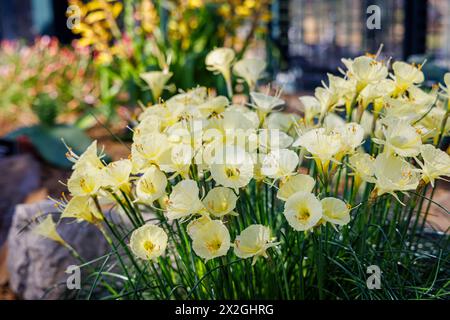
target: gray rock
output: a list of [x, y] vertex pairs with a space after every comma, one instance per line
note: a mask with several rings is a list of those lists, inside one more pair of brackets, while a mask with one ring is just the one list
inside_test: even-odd
[[24, 154], [0, 159], [0, 190], [2, 190], [0, 196], [0, 246], [5, 242], [7, 237], [15, 207], [15, 206], [23, 201], [27, 195], [38, 188], [41, 182], [41, 171], [39, 163], [30, 155]]
[[[55, 212], [52, 201], [46, 200], [39, 203], [18, 205], [16, 209], [8, 238], [8, 269], [10, 276], [10, 287], [17, 295], [24, 299], [60, 299], [67, 289], [66, 281], [70, 274], [64, 273], [69, 266], [80, 264], [79, 260], [75, 259], [66, 248], [55, 242], [35, 235], [27, 226], [32, 219], [38, 215], [44, 213]], [[78, 223], [67, 219], [68, 223], [60, 223], [57, 229], [62, 238], [67, 242], [87, 261], [97, 258], [110, 251], [109, 246], [99, 231], [93, 226], [86, 223]], [[54, 220], [58, 217], [55, 213]]]

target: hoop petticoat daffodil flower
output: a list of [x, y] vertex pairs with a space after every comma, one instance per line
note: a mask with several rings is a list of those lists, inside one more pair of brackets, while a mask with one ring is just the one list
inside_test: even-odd
[[277, 129], [260, 129], [258, 132], [258, 148], [260, 152], [264, 153], [268, 153], [273, 150], [284, 149], [289, 147], [293, 143], [293, 138], [284, 132]]
[[376, 191], [378, 196], [389, 193], [395, 197], [400, 203], [400, 201], [395, 192], [402, 191], [415, 190], [419, 184], [420, 176], [420, 170], [413, 166], [401, 157], [385, 152], [377, 156], [374, 162], [374, 172], [376, 179], [375, 183], [376, 187]]
[[378, 82], [386, 78], [388, 74], [388, 70], [386, 66], [381, 62], [371, 57], [367, 56], [361, 56], [354, 59], [342, 59], [342, 61], [348, 70], [345, 74], [351, 79], [357, 80], [356, 89], [357, 95], [369, 84]]
[[445, 86], [447, 90], [447, 91], [450, 95], [449, 89], [450, 91], [450, 72], [447, 72], [444, 76], [444, 80]]
[[323, 87], [319, 87], [315, 89], [315, 96], [318, 101], [319, 101], [321, 110], [320, 113], [320, 119], [323, 119], [327, 113], [331, 112], [339, 103], [341, 98], [339, 92], [334, 88]]
[[136, 192], [137, 198], [140, 202], [151, 204], [158, 199], [165, 195], [165, 190], [168, 182], [165, 174], [158, 169], [157, 167], [152, 165], [145, 172], [138, 180], [136, 184]]
[[151, 71], [144, 73], [140, 74], [140, 77], [146, 82], [150, 89], [155, 103], [156, 102], [157, 102], [166, 86], [167, 82], [169, 81], [173, 74], [171, 72], [165, 71]]
[[450, 73], [446, 73], [444, 76], [444, 82], [445, 86], [444, 87], [441, 83], [440, 86], [442, 90], [443, 90], [446, 95], [447, 101], [447, 110], [450, 110]]
[[67, 187], [69, 191], [72, 196], [91, 196], [97, 194], [101, 186], [102, 178], [102, 170], [101, 170], [89, 165], [86, 165], [81, 168], [75, 170], [70, 177], [67, 182]]
[[62, 213], [61, 218], [75, 218], [80, 222], [85, 221], [95, 225], [103, 221], [103, 216], [98, 210], [91, 196], [75, 196], [65, 205]]
[[276, 108], [281, 106], [285, 104], [285, 101], [279, 98], [279, 93], [275, 96], [273, 96], [258, 92], [250, 92], [251, 101], [253, 102], [251, 104], [257, 111], [262, 124], [267, 114], [271, 112]]
[[191, 220], [188, 224], [186, 228], [186, 230], [188, 234], [192, 239], [194, 235], [199, 229], [200, 228], [212, 220], [208, 214], [203, 214], [205, 215], [201, 215], [199, 218]]
[[345, 202], [339, 199], [332, 197], [323, 198], [321, 201], [323, 213], [322, 219], [334, 225], [347, 225], [350, 221], [350, 209]]
[[266, 68], [266, 62], [260, 59], [247, 58], [239, 61], [234, 65], [233, 70], [234, 73], [245, 80], [250, 90], [254, 90], [257, 82], [262, 76], [263, 73]]
[[101, 187], [106, 188], [112, 188], [113, 191], [121, 190], [126, 193], [129, 193], [131, 188], [129, 180], [132, 169], [132, 165], [131, 161], [127, 159], [123, 159], [109, 163], [108, 165], [101, 170], [100, 179], [101, 177]]
[[167, 246], [168, 238], [167, 234], [161, 227], [154, 225], [150, 224], [146, 224], [138, 228], [132, 232], [130, 239], [130, 247], [132, 252], [138, 257], [144, 260], [153, 260], [161, 256], [164, 252]]
[[251, 225], [242, 231], [236, 238], [233, 244], [235, 254], [240, 258], [244, 259], [253, 257], [252, 266], [256, 263], [258, 257], [260, 256], [268, 258], [266, 250], [279, 244], [281, 242], [271, 242], [274, 240], [271, 239], [269, 227], [257, 224], [253, 224], [255, 225]]
[[384, 140], [373, 138], [374, 143], [382, 144], [386, 147], [386, 152], [393, 152], [401, 156], [406, 157], [411, 157], [415, 156], [419, 154], [422, 143], [422, 138], [420, 134], [417, 129], [412, 126], [407, 122], [403, 120], [399, 120], [394, 118], [388, 118], [383, 121], [388, 127], [382, 127], [382, 131], [384, 136]]
[[304, 192], [311, 193], [315, 185], [315, 180], [311, 176], [303, 174], [296, 174], [288, 176], [281, 180], [279, 185], [279, 189], [277, 193], [277, 198], [281, 200], [286, 201], [289, 197], [295, 193], [300, 191]]
[[300, 136], [293, 144], [292, 147], [300, 146], [305, 148], [312, 156], [316, 162], [320, 171], [326, 175], [330, 161], [334, 160], [335, 161], [334, 157], [339, 153], [342, 147], [342, 140], [340, 135], [332, 132], [328, 133], [326, 131], [324, 128], [317, 128], [308, 131]]
[[208, 213], [215, 217], [219, 218], [225, 215], [229, 214], [234, 215], [238, 215], [233, 210], [235, 209], [238, 198], [235, 194], [232, 189], [224, 187], [216, 187], [211, 189], [206, 196], [202, 201]]
[[227, 84], [227, 88], [229, 96], [233, 95], [232, 94], [231, 79], [231, 66], [235, 58], [235, 53], [232, 49], [228, 48], [217, 48], [210, 52], [209, 52], [205, 59], [206, 68], [210, 71], [222, 74]]
[[400, 95], [404, 93], [409, 87], [413, 85], [422, 83], [424, 80], [424, 75], [422, 71], [421, 72], [422, 65], [417, 66], [409, 64], [405, 62], [399, 61], [393, 63], [392, 67], [394, 74], [390, 76], [394, 79], [396, 86], [396, 90], [395, 95]]
[[101, 169], [105, 166], [101, 160], [104, 156], [102, 152], [99, 157], [97, 147], [97, 142], [95, 139], [83, 153], [79, 156], [74, 153], [71, 148], [66, 145], [68, 152], [65, 154], [68, 160], [74, 163], [72, 170], [79, 170], [77, 169], [83, 170], [85, 166], [92, 168]]
[[375, 160], [372, 156], [367, 153], [363, 152], [357, 152], [349, 157], [349, 166], [354, 172], [353, 174], [355, 178], [355, 190], [358, 190], [360, 185], [363, 180], [370, 183], [376, 183], [375, 172]]
[[196, 107], [200, 112], [203, 117], [206, 118], [211, 115], [218, 114], [220, 114], [226, 110], [226, 106], [230, 103], [228, 99], [226, 97], [222, 96], [218, 96], [210, 99], [209, 99], [201, 104], [197, 105]]
[[212, 220], [207, 222], [201, 226], [193, 233], [192, 238], [193, 239], [192, 246], [195, 253], [199, 256], [207, 261], [218, 257], [226, 255], [230, 247], [230, 235], [228, 230], [222, 222], [218, 220]]
[[240, 188], [245, 186], [249, 183], [253, 176], [253, 168], [254, 170], [253, 160], [249, 154], [239, 147], [230, 145], [231, 146], [226, 146], [221, 150], [218, 153], [210, 166], [211, 177], [221, 186], [232, 188], [236, 191]]
[[50, 213], [44, 219], [35, 226], [34, 227], [32, 231], [36, 234], [46, 238], [50, 239], [63, 245], [64, 246], [66, 246], [66, 243], [59, 234], [56, 229], [56, 225]]
[[191, 163], [194, 156], [194, 150], [190, 144], [182, 143], [172, 143], [170, 150], [170, 156], [167, 161], [167, 163], [161, 163], [159, 166], [161, 170], [167, 173], [175, 173], [175, 175], [181, 175], [183, 178], [187, 178], [188, 176]]
[[361, 101], [364, 111], [371, 102], [374, 106], [374, 113], [378, 114], [381, 110], [383, 103], [379, 103], [379, 100], [391, 96], [394, 92], [396, 88], [395, 82], [390, 79], [384, 79], [379, 82], [373, 83], [366, 86], [360, 93], [358, 98], [360, 102]]
[[167, 136], [163, 134], [155, 132], [154, 133], [150, 133], [143, 136], [136, 142], [132, 144], [131, 151], [131, 159], [133, 166], [133, 173], [143, 173], [148, 166], [153, 165], [159, 165], [164, 163], [168, 163], [170, 155], [170, 143]]
[[450, 156], [445, 152], [429, 144], [420, 146], [420, 154], [422, 158], [422, 161], [416, 158], [415, 158], [418, 163], [422, 169], [422, 180], [426, 183], [430, 182], [433, 187], [435, 180], [441, 178], [443, 176], [450, 176]]
[[332, 130], [334, 132], [340, 135], [341, 141], [340, 156], [336, 157], [339, 162], [345, 154], [353, 153], [355, 149], [361, 145], [363, 141], [364, 137], [364, 129], [361, 125], [357, 123], [351, 122], [352, 123], [347, 123], [341, 126], [338, 126]]
[[232, 64], [235, 58], [235, 54], [233, 50], [229, 48], [217, 48], [213, 50], [208, 53], [205, 59], [205, 63], [208, 70], [213, 72], [220, 73], [225, 76], [229, 77], [229, 71]]
[[312, 125], [314, 122], [314, 118], [320, 115], [321, 113], [321, 105], [319, 101], [316, 97], [312, 96], [301, 96], [303, 97], [299, 97], [299, 99], [302, 105], [301, 110], [303, 112], [305, 121], [308, 124]]
[[285, 204], [284, 210], [284, 214], [290, 226], [297, 231], [306, 231], [314, 227], [321, 219], [323, 215], [322, 203], [318, 200], [314, 194], [300, 191], [295, 193], [288, 198]]
[[266, 176], [273, 179], [277, 180], [284, 177], [291, 175], [295, 170], [299, 162], [299, 158], [296, 152], [288, 149], [280, 149], [272, 151], [264, 157], [262, 162], [261, 173]]
[[169, 220], [177, 219], [182, 218], [186, 218], [194, 214], [204, 212], [204, 206], [199, 197], [199, 189], [196, 182], [194, 180], [186, 179], [188, 180], [183, 180], [173, 187], [172, 191], [169, 197], [166, 215]]

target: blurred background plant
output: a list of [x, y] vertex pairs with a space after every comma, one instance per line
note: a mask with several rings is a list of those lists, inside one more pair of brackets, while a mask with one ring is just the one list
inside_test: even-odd
[[0, 46], [0, 92], [0, 109], [3, 117], [15, 117], [19, 113], [33, 112], [39, 122], [44, 125], [53, 126], [59, 121], [67, 121], [68, 117], [81, 124], [84, 118], [83, 114], [97, 103], [99, 90], [95, 78], [95, 72], [90, 61], [89, 49], [78, 47], [70, 48], [61, 46], [57, 39], [46, 36], [37, 39], [30, 47], [19, 41], [1, 41]]
[[[136, 106], [140, 102], [145, 104], [158, 101], [160, 90], [162, 98], [167, 98], [178, 89], [186, 90], [197, 85], [214, 86], [223, 93], [226, 89], [223, 80], [206, 71], [204, 63], [206, 54], [215, 47], [230, 47], [236, 50], [238, 59], [255, 43], [255, 39], [262, 39], [266, 34], [266, 24], [270, 19], [269, 8], [270, 0], [257, 1], [253, 0], [235, 0], [231, 1], [213, 0], [182, 0], [166, 1], [132, 0], [118, 1], [96, 0], [89, 1], [71, 0], [70, 4], [80, 8], [80, 23], [73, 28], [73, 32], [80, 35], [78, 45], [92, 48], [99, 73], [100, 81], [102, 111], [109, 119], [113, 116], [118, 105]], [[154, 83], [162, 84], [160, 89], [154, 92]]]
[[28, 46], [20, 41], [3, 41], [0, 45], [0, 101], [0, 112], [3, 118], [21, 122], [17, 115], [29, 114], [34, 118], [31, 122], [33, 125], [20, 128], [8, 134], [7, 139], [25, 138], [47, 162], [60, 167], [67, 167], [71, 164], [65, 159], [64, 154], [65, 147], [61, 139], [68, 141], [76, 150], [82, 150], [90, 143], [90, 139], [84, 134], [83, 129], [93, 124], [91, 110], [97, 102], [99, 93], [95, 71], [91, 62], [89, 49], [75, 46], [73, 48], [63, 47], [56, 38], [45, 36], [35, 40], [33, 44]]

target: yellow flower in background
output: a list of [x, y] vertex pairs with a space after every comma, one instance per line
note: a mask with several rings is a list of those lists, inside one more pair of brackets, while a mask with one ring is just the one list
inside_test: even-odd
[[391, 118], [392, 119], [385, 119], [385, 124], [387, 124], [387, 128], [382, 129], [384, 136], [384, 140], [374, 138], [373, 141], [377, 143], [385, 145], [386, 151], [389, 152], [393, 152], [401, 156], [406, 157], [410, 157], [418, 155], [420, 151], [420, 147], [422, 144], [422, 140], [421, 136], [413, 126], [406, 122]]
[[315, 196], [314, 194], [300, 191], [300, 192], [295, 193], [288, 198], [285, 204], [284, 210], [284, 214], [290, 226], [297, 231], [306, 231], [312, 228], [320, 221], [323, 216], [322, 204]]
[[450, 156], [445, 152], [433, 146], [434, 145], [422, 145], [420, 148], [420, 154], [423, 161], [416, 159], [422, 169], [422, 178], [426, 183], [430, 182], [434, 188], [434, 181], [442, 176], [450, 176]]
[[293, 174], [299, 163], [299, 158], [296, 152], [288, 149], [281, 149], [272, 151], [264, 157], [262, 162], [261, 173], [266, 176], [273, 179], [279, 179]]
[[333, 224], [338, 225], [347, 225], [350, 221], [350, 210], [345, 202], [339, 199], [331, 197], [328, 197], [321, 200], [322, 207], [323, 211], [323, 215], [322, 219]]
[[169, 220], [177, 219], [182, 218], [186, 218], [193, 214], [199, 213], [204, 211], [204, 207], [199, 197], [199, 189], [196, 182], [192, 180], [188, 179], [187, 180], [183, 180], [173, 187], [172, 191], [169, 197], [169, 200], [166, 215]]
[[74, 218], [79, 221], [86, 221], [92, 224], [97, 224], [103, 220], [103, 216], [98, 210], [93, 202], [92, 198], [88, 196], [75, 196], [68, 202], [64, 209], [62, 213], [61, 218]]
[[280, 243], [274, 243], [271, 238], [270, 233], [269, 227], [257, 224], [253, 224], [255, 225], [251, 225], [242, 231], [236, 238], [233, 245], [235, 254], [240, 258], [244, 259], [253, 257], [253, 265], [255, 264], [258, 257], [261, 256], [267, 259], [267, 249], [274, 246], [278, 245]]
[[398, 191], [407, 191], [416, 189], [419, 183], [420, 177], [419, 170], [414, 167], [409, 163], [399, 156], [387, 153], [383, 153], [378, 155], [374, 162], [377, 193], [379, 196], [385, 193], [389, 193], [396, 197], [395, 192]]
[[165, 252], [167, 245], [168, 237], [166, 233], [162, 228], [155, 225], [147, 224], [133, 231], [130, 238], [130, 247], [133, 253], [138, 257], [144, 260], [153, 260], [161, 256]]
[[216, 217], [221, 217], [228, 214], [237, 215], [233, 210], [235, 209], [238, 198], [235, 194], [232, 189], [224, 187], [216, 187], [211, 189], [206, 196], [202, 201], [208, 213]]
[[150, 0], [141, 0], [140, 5], [138, 5], [136, 13], [136, 19], [139, 21], [144, 32], [151, 34], [157, 27], [159, 23], [159, 18], [158, 13], [152, 1]]
[[303, 174], [296, 174], [287, 177], [280, 182], [280, 187], [277, 193], [277, 198], [281, 200], [286, 201], [289, 197], [295, 193], [300, 191], [308, 193], [312, 192], [315, 185], [315, 180], [311, 176]]
[[235, 64], [233, 68], [233, 72], [239, 77], [243, 78], [248, 85], [251, 91], [255, 88], [257, 82], [262, 76], [266, 68], [266, 64], [263, 60], [251, 58], [246, 58], [248, 59], [243, 59], [239, 61]]
[[66, 243], [59, 234], [56, 229], [56, 225], [50, 213], [46, 217], [33, 228], [33, 233], [52, 240], [57, 242], [63, 245], [66, 245]]
[[397, 61], [392, 66], [394, 73], [393, 78], [396, 84], [397, 88], [397, 94], [401, 94], [411, 86], [413, 85], [422, 83], [424, 80], [424, 75], [421, 70], [421, 66], [417, 66], [406, 63], [407, 62]]
[[150, 89], [154, 100], [155, 102], [160, 98], [162, 93], [165, 88], [168, 81], [169, 81], [173, 74], [171, 72], [161, 71], [151, 71], [144, 73], [140, 74], [140, 77], [146, 82]]
[[165, 195], [165, 190], [168, 182], [165, 174], [159, 170], [156, 166], [150, 166], [145, 172], [138, 180], [136, 186], [136, 194], [139, 201], [150, 204]]
[[230, 247], [230, 235], [228, 230], [222, 222], [218, 220], [211, 220], [199, 228], [193, 235], [193, 239], [192, 246], [195, 253], [199, 256], [207, 261], [218, 257], [226, 255]]
[[122, 37], [117, 20], [123, 9], [123, 4], [119, 1], [92, 0], [85, 4], [82, 0], [70, 0], [69, 3], [76, 6], [81, 10], [80, 23], [74, 24], [72, 30], [75, 34], [79, 34], [82, 38], [77, 42], [81, 46], [92, 46], [98, 54], [95, 59], [96, 63], [103, 64], [107, 64], [111, 63], [115, 54], [122, 54], [122, 51], [118, 50], [114, 53], [114, 46], [109, 46], [113, 39], [118, 40]]

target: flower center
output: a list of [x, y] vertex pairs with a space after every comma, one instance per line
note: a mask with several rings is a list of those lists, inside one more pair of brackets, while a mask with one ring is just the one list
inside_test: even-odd
[[310, 213], [308, 209], [306, 208], [299, 208], [299, 210], [297, 212], [296, 218], [301, 222], [305, 222], [309, 219], [310, 215]]
[[156, 189], [153, 184], [153, 183], [149, 182], [151, 181], [145, 181], [145, 179], [142, 183], [143, 189], [143, 191], [149, 194], [151, 194], [155, 193]]
[[155, 246], [152, 241], [148, 240], [146, 240], [143, 245], [144, 249], [150, 254], [152, 253], [155, 248]]
[[238, 168], [226, 168], [225, 171], [226, 176], [229, 178], [234, 178], [239, 176], [240, 172]]
[[220, 249], [222, 243], [219, 239], [215, 239], [206, 243], [206, 246], [209, 251], [213, 253]]

